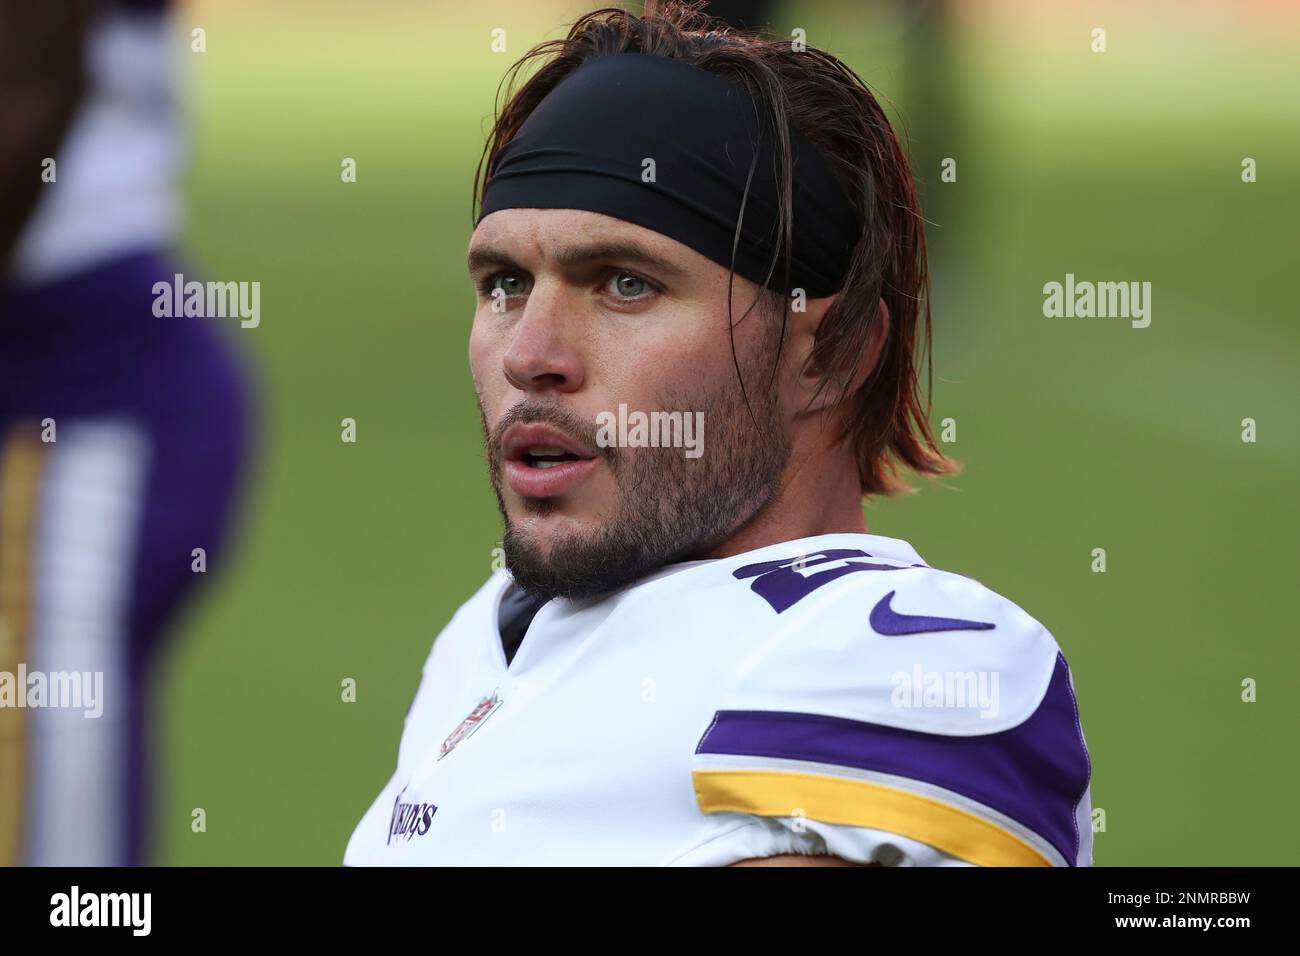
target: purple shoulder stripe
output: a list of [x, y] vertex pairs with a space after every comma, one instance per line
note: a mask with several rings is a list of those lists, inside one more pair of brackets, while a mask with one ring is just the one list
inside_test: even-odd
[[770, 757], [819, 762], [904, 777], [947, 789], [995, 810], [1027, 827], [1055, 847], [1071, 866], [1077, 863], [1080, 842], [1074, 813], [1090, 781], [1090, 763], [1081, 733], [1066, 660], [1059, 652], [1048, 690], [1035, 712], [1018, 726], [1001, 732], [976, 736], [953, 736], [912, 731], [867, 722], [815, 714], [751, 710], [719, 710], [696, 749], [697, 753]]

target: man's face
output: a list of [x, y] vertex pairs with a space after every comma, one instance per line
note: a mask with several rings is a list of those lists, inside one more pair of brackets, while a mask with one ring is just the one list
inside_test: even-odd
[[[470, 241], [470, 274], [479, 291], [468, 353], [485, 432], [491, 480], [505, 521], [506, 562], [519, 585], [539, 597], [589, 597], [623, 586], [672, 561], [702, 557], [766, 507], [776, 493], [790, 453], [788, 418], [782, 402], [784, 367], [773, 377], [784, 302], [760, 302], [745, 316], [757, 293], [756, 285], [735, 275], [731, 327], [728, 318], [728, 270], [664, 235], [608, 216], [577, 210], [507, 209], [485, 216]], [[676, 432], [651, 425], [652, 413], [679, 413]], [[695, 447], [648, 447], [654, 438], [688, 437]], [[737, 377], [737, 362], [743, 377], [748, 408]], [[636, 413], [648, 426], [638, 436]], [[620, 433], [619, 418], [634, 426]]]

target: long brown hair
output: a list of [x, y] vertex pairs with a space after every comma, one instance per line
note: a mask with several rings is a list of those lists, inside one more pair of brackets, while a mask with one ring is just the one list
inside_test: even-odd
[[[677, 58], [746, 85], [776, 129], [782, 246], [772, 262], [783, 261], [788, 282], [792, 232], [789, 123], [793, 123], [823, 153], [862, 226], [845, 283], [819, 325], [808, 361], [823, 372], [820, 389], [838, 387], [843, 411], [840, 436], [853, 442], [863, 496], [892, 494], [907, 489], [902, 470], [938, 476], [959, 468], [936, 447], [920, 387], [919, 368], [928, 358], [931, 336], [928, 269], [922, 216], [906, 156], [876, 98], [852, 69], [827, 52], [734, 29], [703, 12], [704, 0], [648, 0], [644, 17], [615, 8], [596, 9], [576, 21], [565, 38], [539, 44], [513, 64], [503, 82], [505, 98], [474, 176], [474, 201], [477, 208], [501, 151], [548, 92], [587, 59], [624, 52], [642, 52]], [[863, 359], [883, 298], [891, 317], [890, 329], [875, 368], [851, 396], [846, 393]], [[521, 69], [536, 61], [542, 65], [516, 90]]]

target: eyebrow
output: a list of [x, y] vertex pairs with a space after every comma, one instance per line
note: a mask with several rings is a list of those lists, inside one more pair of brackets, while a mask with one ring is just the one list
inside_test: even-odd
[[[685, 274], [685, 269], [666, 260], [634, 240], [619, 240], [564, 247], [550, 254], [549, 258], [563, 269], [572, 269], [596, 261], [618, 261], [635, 263], [670, 276], [678, 277]], [[506, 250], [488, 243], [484, 243], [472, 250], [468, 257], [468, 268], [471, 275], [491, 267], [505, 267], [525, 270]]]

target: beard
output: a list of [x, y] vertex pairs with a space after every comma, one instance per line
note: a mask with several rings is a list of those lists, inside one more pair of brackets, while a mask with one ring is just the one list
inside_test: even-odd
[[[555, 404], [525, 399], [511, 408], [490, 434], [481, 407], [491, 482], [506, 526], [502, 543], [506, 566], [519, 586], [537, 600], [595, 598], [634, 582], [668, 564], [703, 556], [766, 508], [776, 495], [791, 451], [772, 386], [750, 387], [748, 406], [737, 378], [727, 375], [719, 388], [663, 394], [660, 410], [702, 411], [708, 437], [698, 458], [686, 458], [683, 448], [599, 447], [595, 423]], [[511, 424], [549, 423], [595, 450], [612, 475], [616, 488], [614, 509], [596, 529], [560, 532], [545, 547], [527, 526], [511, 520], [502, 495], [502, 437]], [[545, 516], [560, 506], [549, 499], [524, 499], [529, 515]], [[746, 382], [763, 382], [757, 360], [741, 372]]]

